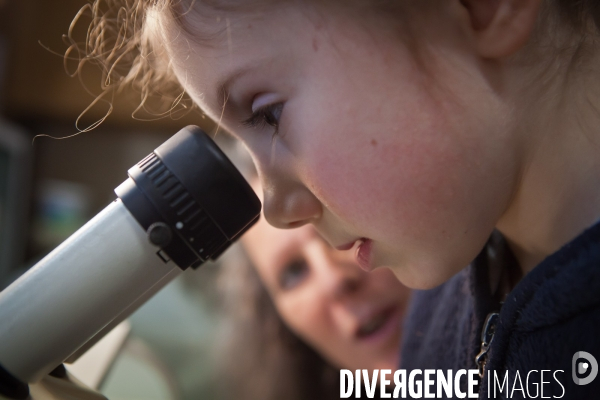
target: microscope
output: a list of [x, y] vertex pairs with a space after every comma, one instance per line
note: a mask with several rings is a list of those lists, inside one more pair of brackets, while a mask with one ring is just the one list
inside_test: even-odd
[[197, 127], [188, 125], [127, 171], [130, 177], [115, 189], [117, 199], [108, 206], [0, 294], [0, 398], [25, 399], [29, 398], [29, 385], [38, 382], [72, 356], [84, 352], [188, 267], [197, 268], [208, 260], [215, 260], [260, 217], [261, 203], [250, 186], [209, 136]]

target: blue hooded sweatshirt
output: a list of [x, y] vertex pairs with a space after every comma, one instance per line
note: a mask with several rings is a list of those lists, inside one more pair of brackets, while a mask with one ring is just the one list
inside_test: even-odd
[[[416, 291], [404, 327], [401, 368], [409, 370], [420, 369], [448, 370], [477, 369], [476, 357], [482, 349], [482, 333], [487, 316], [494, 315], [485, 333], [488, 351], [481, 358], [483, 376], [478, 385], [480, 399], [528, 398], [600, 399], [600, 376], [587, 383], [597, 372], [600, 359], [600, 222], [548, 257], [520, 280], [502, 303], [495, 301], [490, 289], [489, 269], [492, 263], [500, 263], [503, 269], [519, 268], [500, 234], [496, 232], [474, 262], [446, 283], [432, 290]], [[467, 390], [467, 381], [463, 379], [460, 386], [463, 392]], [[431, 392], [436, 393], [435, 384]]]

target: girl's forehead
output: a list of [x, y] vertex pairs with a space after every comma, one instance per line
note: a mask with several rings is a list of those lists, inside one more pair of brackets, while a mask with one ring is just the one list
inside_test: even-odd
[[[218, 33], [212, 36], [210, 40], [205, 37], [199, 37], [184, 29], [172, 20], [160, 25], [163, 39], [172, 69], [183, 87], [201, 107], [211, 114], [216, 114], [221, 108], [229, 86], [238, 78], [247, 72], [260, 67], [277, 56], [284, 44], [277, 37], [267, 34], [272, 23], [266, 24], [264, 16], [256, 15], [254, 17], [229, 19], [224, 17], [221, 21], [208, 22], [224, 29], [210, 28], [210, 30]], [[208, 23], [205, 20], [192, 19], [187, 23], [199, 25]], [[209, 115], [214, 118], [219, 115]], [[288, 47], [294, 43], [290, 42]]]
[[[303, 2], [278, 2], [269, 8], [260, 8], [259, 11], [224, 13], [211, 18], [192, 12], [186, 18], [187, 29], [171, 18], [160, 24], [172, 67], [180, 82], [196, 102], [213, 118], [219, 118], [228, 87], [249, 71], [263, 70], [272, 73], [274, 64], [281, 64], [283, 59], [292, 60], [297, 63], [307, 62], [322, 55], [317, 53], [324, 41], [332, 42], [334, 28], [344, 24], [346, 31], [353, 23], [342, 17], [331, 16], [327, 19], [317, 10], [308, 6]], [[286, 72], [290, 69], [279, 68], [278, 72]]]

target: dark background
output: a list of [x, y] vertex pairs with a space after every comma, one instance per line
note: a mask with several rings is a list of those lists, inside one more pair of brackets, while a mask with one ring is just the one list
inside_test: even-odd
[[[116, 198], [113, 189], [127, 178], [127, 170], [181, 128], [190, 124], [199, 125], [210, 132], [214, 126], [197, 111], [193, 111], [180, 118], [166, 117], [153, 122], [135, 120], [131, 115], [139, 103], [139, 94], [128, 88], [115, 98], [113, 113], [97, 128], [62, 141], [40, 136], [33, 141], [35, 135], [68, 136], [77, 133], [75, 121], [100, 92], [100, 71], [92, 66], [86, 69], [80, 79], [70, 77], [65, 68], [62, 55], [68, 47], [62, 39], [77, 11], [87, 3], [83, 0], [0, 0], [0, 253], [14, 253], [11, 261], [0, 266], [0, 290], [60, 243], [86, 221]], [[188, 399], [213, 398], [211, 382], [215, 312], [214, 282], [217, 267], [208, 265], [197, 271], [189, 271], [153, 299], [131, 318], [132, 334], [126, 347], [107, 378], [103, 391], [112, 399]], [[14, 158], [4, 145], [9, 139], [20, 143], [18, 168], [11, 170], [2, 166], [4, 152]], [[100, 105], [86, 113], [79, 126], [84, 127], [103, 117], [108, 109]], [[75, 36], [83, 42], [87, 20], [79, 25]], [[6, 185], [15, 174], [19, 177], [17, 186]], [[77, 64], [70, 62], [67, 67], [72, 71]], [[17, 201], [4, 201], [7, 194]]]
[[[100, 92], [100, 69], [88, 64], [81, 77], [69, 77], [62, 56], [68, 47], [63, 40], [73, 18], [86, 3], [82, 0], [0, 0], [0, 116], [23, 130], [29, 139], [41, 134], [63, 137], [78, 133], [75, 124], [77, 119]], [[213, 125], [195, 109], [182, 117], [180, 112], [177, 118], [167, 116], [151, 122], [137, 120], [131, 117], [140, 100], [140, 95], [129, 87], [115, 97], [113, 111], [98, 128], [69, 139], [55, 140], [45, 137], [36, 138], [31, 145], [32, 159], [32, 171], [30, 191], [31, 209], [29, 224], [36, 225], [36, 204], [40, 185], [49, 180], [75, 183], [86, 192], [85, 217], [89, 218], [114, 198], [113, 189], [125, 179], [127, 169], [182, 127], [191, 124], [199, 125], [210, 131]], [[107, 105], [99, 104], [84, 114], [79, 124], [82, 129], [104, 116], [108, 109]], [[35, 242], [29, 231], [25, 259], [35, 258], [49, 250], [44, 244]], [[85, 27], [90, 18], [85, 18], [76, 26], [75, 37], [82, 43], [85, 39]], [[76, 69], [76, 63], [71, 61], [66, 64], [71, 73]], [[142, 117], [153, 117], [147, 114]]]

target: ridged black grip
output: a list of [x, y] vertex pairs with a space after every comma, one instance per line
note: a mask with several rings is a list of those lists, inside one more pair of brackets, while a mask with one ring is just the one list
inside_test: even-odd
[[[143, 181], [142, 191], [151, 193], [151, 201], [155, 201], [170, 226], [175, 227], [176, 232], [180, 234], [197, 255], [204, 261], [206, 260], [227, 241], [226, 237], [177, 178], [167, 168], [154, 152], [137, 164], [137, 172], [135, 167], [128, 172], [137, 183]], [[141, 174], [145, 174], [149, 180], [141, 179]], [[149, 188], [147, 183], [152, 184]]]
[[[117, 194], [131, 213], [145, 230], [152, 230], [158, 226], [165, 230], [171, 229], [172, 235], [166, 235], [165, 245], [160, 249], [181, 268], [185, 269], [190, 266], [197, 267], [210, 258], [215, 259], [258, 219], [261, 207], [260, 202], [247, 182], [211, 139], [197, 127], [190, 126], [183, 129], [128, 171], [130, 179], [116, 189]], [[153, 244], [162, 246], [162, 241]]]

